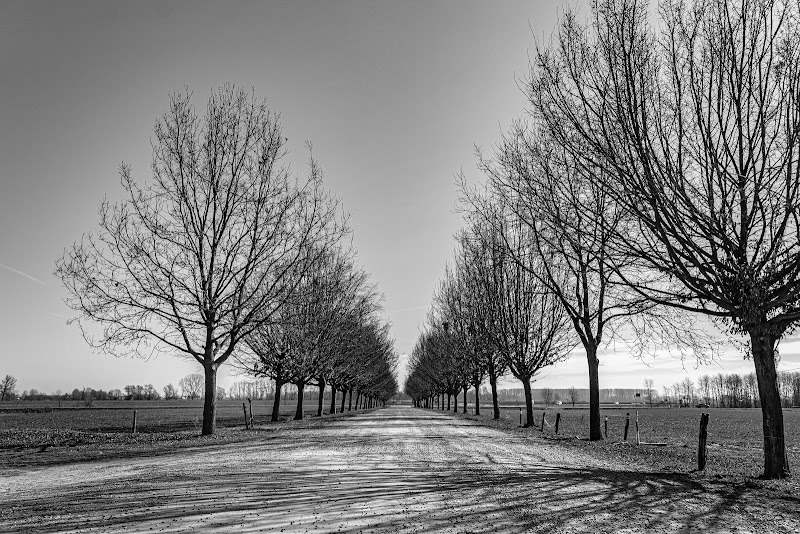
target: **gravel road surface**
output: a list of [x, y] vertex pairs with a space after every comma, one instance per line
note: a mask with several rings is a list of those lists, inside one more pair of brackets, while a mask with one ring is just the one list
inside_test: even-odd
[[284, 428], [264, 434], [263, 439], [179, 450], [153, 457], [138, 457], [15, 470], [0, 478], [0, 532], [238, 532], [548, 532], [571, 533], [620, 532], [800, 532], [800, 514], [796, 499], [766, 499], [755, 489], [701, 483], [686, 475], [644, 472], [626, 465], [610, 465], [553, 444], [479, 425], [438, 412], [395, 406], [330, 421], [315, 427]]

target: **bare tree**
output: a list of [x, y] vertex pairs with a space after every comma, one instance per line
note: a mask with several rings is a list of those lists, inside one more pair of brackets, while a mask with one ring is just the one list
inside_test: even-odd
[[[746, 335], [755, 366], [763, 421], [765, 479], [789, 476], [783, 419], [776, 379], [775, 350], [779, 341], [800, 320], [800, 243], [797, 239], [800, 223], [800, 105], [800, 40], [798, 34], [799, 4], [774, 0], [698, 0], [692, 3], [662, 2], [660, 33], [650, 27], [646, 6], [635, 0], [606, 0], [598, 3], [589, 27], [578, 25], [572, 17], [559, 36], [558, 48], [537, 53], [538, 82], [546, 87], [539, 111], [554, 109], [552, 128], [572, 135], [577, 142], [561, 137], [570, 152], [605, 170], [595, 178], [635, 222], [614, 234], [615, 247], [636, 258], [639, 268], [624, 280], [630, 287], [657, 303], [705, 314], [728, 326], [734, 335]], [[558, 130], [557, 121], [567, 124], [569, 129]]]
[[179, 384], [182, 394], [182, 396], [188, 399], [195, 400], [202, 397], [204, 393], [204, 385], [205, 381], [203, 375], [199, 373], [192, 373], [180, 379]]
[[553, 402], [554, 398], [554, 392], [552, 388], [545, 387], [547, 388], [542, 388], [540, 392], [542, 401], [545, 403], [545, 406], [549, 406], [549, 404]]
[[170, 383], [163, 388], [164, 392], [164, 399], [167, 400], [177, 399], [179, 396], [178, 392], [174, 385]]
[[452, 376], [463, 393], [462, 413], [467, 413], [467, 391], [472, 386], [476, 393], [476, 415], [480, 413], [479, 402], [479, 388], [487, 373], [488, 360], [494, 351], [491, 344], [481, 330], [485, 326], [487, 309], [486, 302], [476, 283], [477, 274], [462, 241], [463, 235], [459, 239], [459, 246], [454, 269], [448, 267], [433, 300], [431, 311], [439, 316], [432, 320], [447, 323], [447, 337], [451, 352], [448, 366], [452, 372], [446, 373], [446, 377]]
[[468, 330], [471, 347], [476, 358], [475, 365], [475, 379], [476, 396], [478, 389], [478, 379], [484, 372], [490, 383], [494, 419], [500, 419], [497, 385], [497, 380], [508, 372], [507, 363], [492, 341], [492, 334], [498, 327], [498, 316], [496, 279], [493, 275], [495, 269], [504, 262], [505, 244], [494, 224], [486, 221], [482, 215], [468, 217], [467, 227], [458, 237], [461, 254], [458, 260], [458, 273], [462, 280], [463, 291], [468, 303], [466, 307], [468, 311]]
[[566, 358], [577, 342], [574, 332], [569, 329], [569, 319], [554, 293], [542, 282], [545, 259], [539, 256], [531, 246], [525, 227], [515, 220], [504, 217], [498, 219], [499, 229], [507, 246], [506, 259], [498, 263], [492, 274], [496, 288], [497, 327], [491, 334], [493, 343], [505, 360], [511, 373], [522, 382], [526, 405], [526, 426], [533, 426], [533, 417], [531, 381], [542, 369]]
[[687, 405], [692, 405], [694, 401], [695, 394], [695, 390], [693, 381], [689, 377], [685, 377], [680, 383], [680, 391], [683, 398], [684, 398]]
[[[169, 110], [157, 121], [153, 145], [152, 182], [142, 187], [135, 182], [130, 167], [121, 165], [121, 178], [128, 199], [113, 206], [103, 202], [100, 211], [100, 233], [87, 235], [67, 250], [56, 266], [56, 272], [69, 292], [68, 305], [80, 314], [76, 317], [88, 342], [98, 349], [112, 354], [131, 353], [141, 356], [141, 350], [177, 352], [198, 362], [204, 370], [205, 388], [202, 434], [213, 434], [215, 427], [216, 373], [250, 332], [267, 322], [284, 301], [296, 272], [307, 268], [307, 243], [343, 231], [337, 219], [338, 203], [323, 191], [319, 166], [311, 157], [309, 178], [299, 183], [281, 163], [286, 143], [277, 117], [261, 100], [227, 84], [210, 95], [203, 119], [195, 113], [189, 93], [171, 95]], [[100, 323], [102, 331], [95, 335], [86, 323]]]
[[[602, 440], [599, 394], [599, 349], [607, 338], [606, 331], [650, 310], [653, 305], [619, 283], [619, 276], [606, 265], [612, 252], [609, 247], [609, 236], [622, 221], [623, 211], [616, 206], [611, 197], [589, 178], [598, 169], [584, 166], [555, 141], [546, 128], [546, 122], [529, 124], [519, 120], [497, 148], [494, 161], [481, 156], [481, 167], [487, 177], [492, 198], [508, 210], [525, 226], [533, 247], [539, 256], [547, 259], [539, 273], [543, 284], [552, 292], [566, 313], [586, 353], [589, 373], [589, 435], [591, 440]], [[480, 212], [492, 211], [468, 193], [472, 205]]]
[[652, 406], [655, 389], [654, 388], [654, 383], [653, 379], [645, 379], [644, 382], [645, 395], [648, 400], [648, 404]]
[[580, 402], [581, 401], [581, 397], [580, 392], [577, 388], [573, 387], [570, 387], [568, 391], [568, 398], [574, 408], [576, 402]]
[[711, 378], [707, 375], [703, 375], [698, 378], [698, 389], [703, 398], [703, 402], [710, 405], [711, 389]]
[[11, 400], [15, 398], [16, 394], [16, 389], [17, 379], [8, 373], [0, 382], [0, 401]]
[[[241, 351], [235, 359], [239, 368], [250, 374], [272, 378], [275, 382], [276, 394], [273, 402], [272, 421], [278, 421], [281, 389], [287, 383], [293, 383], [299, 389], [294, 419], [303, 419], [303, 390], [307, 384], [315, 384], [319, 389], [317, 414], [322, 416], [324, 392], [327, 384], [344, 392], [361, 379], [360, 373], [367, 371], [354, 362], [362, 355], [363, 344], [375, 341], [371, 327], [375, 315], [380, 309], [380, 297], [369, 282], [367, 273], [353, 265], [351, 252], [334, 248], [326, 253], [318, 255], [317, 262], [306, 271], [282, 309], [275, 316], [275, 320], [252, 332], [247, 339], [248, 351]], [[335, 412], [335, 390], [332, 396], [331, 413]], [[369, 388], [373, 384], [362, 384]]]

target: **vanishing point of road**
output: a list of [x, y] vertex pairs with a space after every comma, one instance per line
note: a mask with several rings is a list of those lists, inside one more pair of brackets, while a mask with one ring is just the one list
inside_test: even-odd
[[267, 532], [586, 532], [800, 532], [800, 512], [793, 514], [750, 491], [712, 490], [684, 475], [645, 472], [622, 465], [608, 465], [564, 447], [481, 425], [445, 413], [400, 406], [391, 407], [334, 419], [319, 425], [282, 428], [242, 442], [181, 449], [154, 456], [122, 458], [16, 470], [0, 479], [0, 532], [229, 532], [244, 533]]

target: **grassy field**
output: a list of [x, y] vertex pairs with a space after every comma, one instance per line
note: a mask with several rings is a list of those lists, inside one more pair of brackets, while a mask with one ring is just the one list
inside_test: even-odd
[[[90, 409], [83, 402], [71, 401], [50, 402], [0, 402], [0, 430], [45, 429], [111, 433], [131, 431], [133, 411], [137, 411], [137, 432], [200, 431], [202, 419], [202, 401], [95, 401]], [[639, 437], [642, 442], [666, 443], [671, 446], [695, 446], [698, 436], [700, 413], [709, 412], [708, 445], [761, 449], [763, 442], [760, 409], [746, 409], [649, 408], [645, 406], [604, 406], [601, 410], [601, 419], [608, 418], [608, 440], [622, 442], [627, 413], [631, 415], [628, 442], [636, 442], [636, 410], [639, 414]], [[537, 405], [534, 409], [535, 428], [540, 428], [543, 412], [545, 416], [544, 434], [555, 435], [556, 414], [561, 413], [558, 436], [584, 438], [588, 436], [588, 408], [563, 405], [544, 408]], [[218, 401], [217, 423], [219, 427], [244, 427], [242, 401]], [[800, 450], [800, 409], [784, 409], [786, 446], [791, 450]], [[266, 423], [271, 416], [272, 400], [253, 402], [252, 409], [256, 424]], [[501, 411], [502, 417], [512, 423], [519, 423], [520, 411], [518, 407], [503, 405]], [[281, 405], [281, 415], [283, 419], [293, 418], [295, 410], [294, 400]], [[305, 417], [316, 415], [316, 400], [304, 403]], [[491, 414], [491, 406], [482, 405], [482, 414]], [[474, 407], [470, 404], [468, 413], [473, 413]]]
[[[176, 400], [172, 401], [95, 401], [90, 408], [78, 401], [61, 401], [25, 402], [10, 402], [0, 403], [0, 431], [27, 430], [40, 430], [44, 429], [110, 433], [131, 432], [134, 409], [137, 413], [137, 432], [144, 433], [187, 431], [201, 431], [203, 401]], [[217, 427], [244, 427], [244, 415], [241, 401], [224, 400], [217, 403]], [[252, 408], [255, 424], [265, 423], [271, 418], [272, 400], [266, 401], [253, 401]], [[293, 418], [296, 407], [294, 400], [281, 404], [281, 415], [283, 419]], [[304, 415], [308, 417], [316, 414], [317, 403], [315, 399], [312, 403], [304, 402]]]
[[[649, 408], [641, 407], [601, 408], [601, 426], [608, 417], [608, 440], [623, 441], [626, 416], [630, 416], [628, 441], [636, 442], [636, 413], [638, 409], [640, 441], [645, 442], [667, 443], [672, 446], [697, 445], [701, 412], [710, 413], [708, 429], [708, 443], [734, 447], [761, 448], [763, 444], [762, 415], [760, 409], [747, 409]], [[554, 434], [556, 414], [560, 413], [559, 435], [575, 437], [588, 437], [588, 409], [562, 406], [534, 410], [535, 425], [540, 428], [543, 413], [545, 413], [545, 434]], [[789, 449], [800, 450], [800, 409], [784, 409], [785, 438]], [[519, 410], [515, 408], [501, 409], [501, 416], [511, 421], [519, 422]]]
[[[588, 442], [588, 411], [587, 407], [555, 406], [536, 406], [534, 412], [535, 428], [519, 428], [519, 407], [503, 405], [501, 422], [491, 420], [491, 406], [482, 403], [482, 415], [475, 418], [472, 404], [466, 417], [503, 430], [557, 441], [565, 447], [575, 447], [587, 453], [660, 471], [689, 472], [695, 469], [700, 413], [709, 412], [707, 476], [738, 477], [757, 477], [763, 468], [761, 414], [759, 409], [649, 408], [645, 406], [625, 406], [603, 405], [600, 418], [608, 417], [608, 438], [599, 442]], [[0, 461], [10, 466], [38, 465], [142, 454], [148, 455], [178, 447], [207, 445], [209, 439], [199, 437], [202, 418], [202, 401], [116, 401], [96, 402], [89, 408], [83, 403], [62, 401], [60, 409], [57, 402], [28, 403], [18, 402], [0, 404]], [[269, 424], [272, 401], [259, 401], [252, 403], [257, 432], [244, 432], [244, 418], [241, 401], [219, 401], [217, 423], [220, 431], [211, 438], [215, 443], [251, 439], [283, 428], [283, 424]], [[800, 409], [785, 409], [784, 414], [788, 458], [791, 466], [800, 465]], [[316, 401], [305, 402], [306, 425], [323, 424], [326, 419], [315, 418]], [[295, 407], [293, 400], [282, 404], [281, 414], [284, 421], [293, 418]], [[627, 413], [631, 416], [628, 441], [622, 440]], [[637, 447], [635, 416], [637, 408], [639, 412], [639, 435], [642, 445]], [[137, 434], [130, 433], [134, 409], [137, 413]], [[560, 412], [559, 434], [555, 434], [555, 419]], [[545, 417], [544, 433], [540, 429], [543, 413]], [[663, 443], [667, 446], [650, 446], [645, 443]]]
[[[588, 408], [566, 406], [534, 407], [535, 428], [523, 428], [519, 427], [519, 408], [515, 406], [501, 406], [501, 421], [491, 421], [491, 406], [482, 406], [480, 417], [475, 417], [471, 404], [465, 418], [478, 420], [483, 424], [557, 441], [565, 447], [574, 447], [594, 455], [641, 466], [657, 471], [690, 472], [696, 469], [700, 416], [703, 411], [710, 414], [708, 429], [706, 477], [758, 477], [763, 470], [763, 435], [760, 409], [678, 408], [649, 408], [645, 406], [622, 406], [606, 405], [601, 408], [601, 422], [608, 416], [608, 438], [597, 442], [588, 442]], [[800, 409], [784, 409], [785, 436], [789, 463], [795, 470], [800, 464]], [[641, 445], [637, 447], [635, 422], [637, 409], [639, 413], [639, 432]], [[624, 442], [624, 428], [627, 413], [630, 417], [628, 440]], [[554, 432], [557, 413], [561, 415], [558, 435]], [[545, 416], [544, 432], [540, 431], [543, 412]], [[655, 442], [665, 446], [652, 446]]]
[[[667, 408], [640, 406], [620, 406], [606, 405], [601, 408], [601, 427], [608, 417], [608, 441], [623, 441], [626, 418], [630, 417], [628, 441], [636, 443], [636, 411], [639, 415], [639, 435], [642, 442], [665, 443], [671, 446], [685, 446], [696, 447], [699, 432], [700, 414], [705, 412], [710, 414], [708, 429], [708, 446], [718, 445], [733, 447], [762, 449], [763, 445], [762, 416], [760, 409], [678, 408]], [[534, 406], [535, 429], [541, 429], [542, 414], [545, 414], [544, 434], [555, 436], [556, 413], [561, 413], [558, 436], [588, 438], [589, 407], [562, 405], [544, 408], [540, 406]], [[800, 409], [784, 409], [785, 439], [790, 450], [800, 451]], [[501, 417], [509, 422], [519, 424], [520, 418], [520, 406], [501, 405]], [[482, 404], [481, 413], [485, 416], [491, 414], [491, 406]], [[474, 414], [474, 406], [470, 403], [467, 413]], [[522, 422], [525, 417], [525, 408], [521, 407]]]

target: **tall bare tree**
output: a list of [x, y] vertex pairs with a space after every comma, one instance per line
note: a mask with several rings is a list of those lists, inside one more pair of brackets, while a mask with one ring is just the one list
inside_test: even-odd
[[789, 474], [775, 364], [777, 342], [800, 320], [800, 224], [800, 135], [800, 4], [775, 0], [661, 2], [661, 27], [652, 29], [645, 4], [635, 0], [607, 0], [597, 3], [588, 28], [568, 16], [554, 48], [537, 53], [535, 84], [542, 99], [538, 107], [558, 132], [557, 121], [568, 125], [571, 137], [562, 136], [563, 144], [605, 171], [597, 178], [635, 223], [615, 235], [615, 245], [635, 257], [640, 269], [625, 279], [629, 286], [656, 302], [706, 314], [727, 326], [732, 334], [746, 336], [756, 370], [763, 420], [765, 478], [781, 478]]
[[[546, 259], [537, 274], [562, 306], [584, 349], [588, 363], [590, 416], [589, 421], [590, 440], [602, 440], [599, 394], [599, 350], [608, 337], [607, 331], [652, 307], [645, 299], [621, 285], [614, 270], [606, 267], [609, 253], [609, 235], [622, 221], [622, 211], [616, 207], [609, 195], [587, 178], [587, 174], [597, 171], [581, 165], [580, 160], [571, 157], [548, 133], [545, 123], [518, 121], [500, 143], [493, 160], [480, 156], [480, 165], [488, 180], [489, 193], [493, 201], [500, 204], [525, 226], [536, 254]], [[479, 213], [493, 210], [462, 186], [473, 208]]]
[[567, 358], [577, 342], [577, 338], [569, 327], [569, 319], [554, 293], [542, 281], [543, 264], [547, 259], [540, 257], [532, 246], [524, 225], [506, 213], [500, 220], [500, 231], [509, 250], [505, 254], [505, 258], [497, 263], [492, 274], [497, 292], [497, 328], [491, 333], [493, 343], [505, 360], [511, 373], [522, 382], [526, 405], [526, 426], [533, 426], [533, 415], [531, 381], [541, 369]]
[[[168, 111], [157, 121], [153, 143], [152, 181], [142, 186], [135, 181], [130, 166], [121, 165], [122, 184], [127, 198], [114, 206], [104, 201], [100, 209], [100, 232], [86, 235], [57, 261], [56, 272], [69, 292], [67, 304], [79, 314], [76, 318], [88, 342], [101, 351], [115, 354], [163, 351], [181, 354], [198, 362], [204, 370], [205, 388], [202, 434], [212, 434], [215, 429], [217, 369], [227, 361], [247, 334], [272, 319], [308, 262], [307, 242], [342, 233], [343, 225], [338, 219], [338, 202], [323, 191], [320, 167], [311, 157], [309, 176], [299, 182], [282, 163], [286, 144], [277, 115], [270, 111], [264, 101], [230, 84], [211, 93], [203, 118], [198, 117], [188, 92], [172, 94]], [[98, 323], [103, 329], [97, 334], [87, 323]]]
[[467, 220], [467, 227], [457, 236], [460, 252], [457, 264], [458, 273], [462, 280], [462, 294], [466, 301], [468, 341], [475, 358], [474, 375], [474, 386], [476, 390], [476, 415], [478, 408], [477, 396], [480, 384], [484, 378], [489, 378], [494, 419], [500, 419], [497, 385], [497, 380], [507, 372], [507, 363], [493, 343], [491, 332], [497, 328], [498, 310], [496, 305], [497, 289], [494, 285], [493, 269], [503, 260], [501, 251], [504, 245], [496, 229], [480, 217], [471, 216]]

